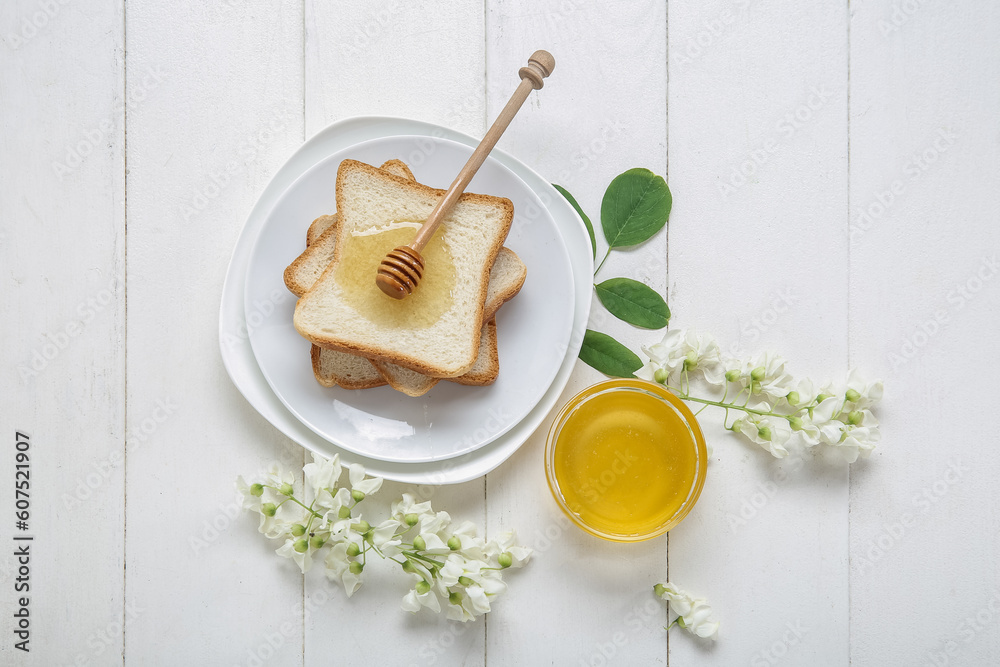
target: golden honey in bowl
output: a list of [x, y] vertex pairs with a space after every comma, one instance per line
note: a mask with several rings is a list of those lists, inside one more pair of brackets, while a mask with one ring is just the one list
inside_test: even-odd
[[344, 291], [344, 300], [374, 323], [382, 326], [415, 329], [433, 326], [453, 304], [452, 293], [456, 281], [455, 264], [447, 242], [445, 230], [438, 230], [421, 252], [425, 262], [425, 267], [419, 290], [405, 300], [394, 299], [381, 291], [375, 283], [375, 276], [382, 259], [394, 248], [409, 244], [424, 221], [418, 220], [393, 220], [383, 225], [346, 237], [340, 261], [336, 270], [335, 281]]
[[621, 541], [637, 541], [663, 534], [687, 515], [702, 490], [707, 459], [703, 437], [694, 416], [682, 402], [661, 386], [641, 380], [611, 380], [588, 388], [572, 399], [557, 416], [550, 431], [546, 451], [546, 469], [550, 488], [561, 507], [573, 521], [589, 532], [603, 538]]

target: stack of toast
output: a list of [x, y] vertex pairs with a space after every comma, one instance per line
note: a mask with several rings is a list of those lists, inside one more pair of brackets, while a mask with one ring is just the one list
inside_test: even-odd
[[513, 219], [513, 204], [506, 198], [464, 193], [425, 249], [425, 276], [412, 296], [398, 302], [375, 288], [376, 269], [383, 256], [409, 234], [411, 239], [445, 192], [419, 184], [405, 163], [393, 159], [378, 167], [347, 159], [339, 167], [336, 188], [337, 212], [317, 218], [308, 228], [305, 251], [285, 269], [284, 283], [298, 298], [293, 321], [298, 332], [312, 343], [311, 357], [314, 376], [322, 386], [361, 389], [387, 385], [410, 396], [422, 396], [442, 379], [466, 385], [489, 385], [499, 374], [496, 314], [501, 305], [520, 292], [527, 269], [515, 253], [503, 245]]

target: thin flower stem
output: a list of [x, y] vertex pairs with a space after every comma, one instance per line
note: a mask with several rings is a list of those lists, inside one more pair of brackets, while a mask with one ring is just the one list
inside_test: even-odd
[[771, 411], [763, 411], [750, 408], [745, 405], [741, 406], [733, 403], [727, 403], [691, 396], [678, 388], [668, 386], [668, 388], [674, 390], [682, 400], [692, 401], [706, 405], [710, 405], [727, 409], [733, 409], [763, 416], [772, 416], [786, 418], [790, 415], [778, 413]]
[[604, 257], [595, 270], [594, 275], [598, 273], [610, 255], [613, 248], [609, 247]]
[[293, 496], [288, 496], [286, 500], [290, 500], [299, 505], [304, 509], [311, 513], [313, 517], [323, 519], [322, 515], [314, 511], [312, 507], [308, 507], [302, 503]]

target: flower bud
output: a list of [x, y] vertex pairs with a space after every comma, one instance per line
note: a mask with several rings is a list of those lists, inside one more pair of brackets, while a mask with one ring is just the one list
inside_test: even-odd
[[309, 547], [309, 542], [306, 538], [302, 538], [294, 542], [293, 546], [293, 550], [299, 553], [303, 553], [307, 551]]
[[416, 525], [419, 521], [419, 515], [415, 513], [409, 513], [404, 516], [404, 522], [407, 526], [412, 527]]
[[305, 526], [301, 524], [292, 524], [290, 531], [293, 536], [299, 537], [305, 534], [306, 530]]
[[662, 384], [666, 384], [669, 377], [669, 374], [667, 370], [663, 368], [659, 368], [654, 371], [654, 380], [658, 383]]
[[846, 400], [850, 402], [856, 402], [862, 397], [858, 391], [849, 388], [846, 392], [845, 395]]
[[422, 580], [416, 583], [415, 589], [418, 594], [422, 595], [427, 593], [431, 590], [431, 586], [426, 580]]
[[789, 417], [788, 421], [790, 426], [793, 431], [797, 431], [802, 430], [804, 424], [802, 419], [799, 417]]
[[351, 509], [346, 506], [341, 506], [338, 511], [338, 519], [346, 519], [351, 517]]
[[349, 567], [349, 571], [353, 574], [358, 575], [362, 573], [364, 566], [361, 562], [356, 561], [352, 561]]
[[818, 404], [822, 403], [825, 400], [831, 397], [831, 395], [823, 393], [821, 393], [817, 395], [816, 402]]
[[402, 564], [403, 571], [409, 573], [413, 573], [417, 572], [416, 568], [410, 560], [405, 560]]
[[361, 553], [361, 549], [357, 543], [351, 542], [347, 547], [346, 552], [347, 556], [352, 557], [356, 557]]
[[458, 578], [458, 583], [463, 586], [467, 587], [476, 583], [472, 579], [468, 577], [463, 575]]
[[370, 524], [366, 520], [361, 520], [356, 524], [354, 525], [353, 529], [360, 534], [364, 534], [368, 533], [371, 528]]
[[699, 359], [696, 350], [690, 350], [686, 355], [683, 364], [684, 370], [690, 370], [696, 367]]
[[449, 603], [456, 605], [460, 605], [462, 601], [462, 595], [457, 592], [451, 592], [449, 595]]
[[422, 550], [426, 549], [426, 543], [424, 539], [419, 534], [414, 538], [412, 543], [414, 548], [418, 550]]
[[327, 539], [319, 535], [315, 535], [311, 537], [309, 544], [315, 549], [319, 549], [323, 547]]
[[507, 568], [511, 566], [513, 562], [513, 558], [511, 552], [502, 552], [498, 557], [498, 562], [501, 568]]
[[461, 541], [459, 537], [454, 535], [448, 540], [447, 545], [451, 551], [456, 551], [461, 549]]
[[294, 488], [291, 484], [283, 483], [278, 490], [280, 494], [286, 496], [290, 496], [294, 494]]
[[750, 374], [752, 380], [758, 382], [762, 381], [766, 376], [766, 370], [764, 366], [759, 366], [751, 371], [751, 376]]
[[662, 583], [657, 583], [653, 588], [654, 594], [658, 596], [658, 597], [662, 597], [666, 590]]
[[732, 431], [737, 432], [741, 430], [742, 423], [742, 419], [736, 419], [733, 423], [728, 429]]
[[728, 382], [735, 382], [741, 378], [741, 371], [737, 369], [728, 370], [725, 374], [725, 377]]
[[851, 411], [848, 416], [848, 424], [853, 425], [857, 425], [861, 424], [864, 418], [863, 412], [858, 410]]
[[793, 406], [798, 405], [801, 399], [799, 393], [795, 391], [791, 391], [786, 395], [786, 399], [789, 404]]
[[263, 503], [261, 506], [261, 510], [262, 514], [270, 517], [274, 517], [276, 513], [277, 508], [274, 503]]
[[761, 389], [761, 383], [758, 381], [751, 381], [750, 390], [752, 394], [760, 393]]
[[361, 502], [366, 498], [365, 493], [359, 490], [351, 490], [351, 496], [355, 502]]
[[758, 429], [758, 436], [765, 441], [769, 441], [771, 438], [771, 429], [767, 426], [759, 426]]
[[263, 493], [264, 488], [262, 484], [258, 483], [255, 483], [250, 486], [250, 494], [255, 497], [261, 497]]

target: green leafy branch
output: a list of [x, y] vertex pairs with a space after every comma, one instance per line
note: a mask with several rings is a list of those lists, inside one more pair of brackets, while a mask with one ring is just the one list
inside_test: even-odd
[[[595, 279], [613, 250], [637, 245], [648, 240], [664, 227], [671, 211], [672, 196], [664, 179], [647, 169], [635, 168], [622, 173], [611, 182], [604, 195], [601, 208], [601, 228], [609, 248], [595, 270]], [[671, 313], [664, 298], [644, 283], [629, 278], [617, 277], [594, 284], [597, 297], [612, 315], [634, 326], [655, 330], [666, 328]], [[610, 376], [630, 377], [643, 366], [638, 356], [611, 336], [587, 329], [579, 355], [585, 363]], [[569, 201], [586, 225], [592, 245], [593, 256], [596, 262], [597, 246], [593, 224], [574, 197], [561, 186], [555, 185], [556, 189]]]

